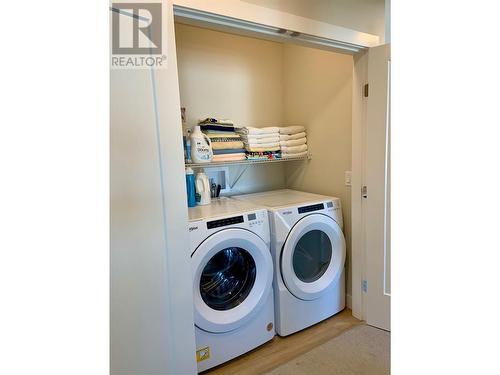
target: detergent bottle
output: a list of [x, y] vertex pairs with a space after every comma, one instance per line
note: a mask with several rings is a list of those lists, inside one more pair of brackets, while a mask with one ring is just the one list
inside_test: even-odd
[[193, 163], [211, 163], [213, 154], [212, 150], [210, 138], [208, 136], [201, 132], [200, 126], [195, 126], [190, 136], [191, 155], [191, 159]]
[[192, 169], [188, 167], [187, 169], [186, 167], [186, 181], [187, 197], [188, 207], [192, 207], [196, 206], [196, 201], [195, 182], [195, 178], [194, 173]]
[[196, 205], [207, 205], [211, 203], [211, 193], [209, 180], [207, 175], [202, 171], [196, 175], [196, 180], [195, 184], [196, 188]]

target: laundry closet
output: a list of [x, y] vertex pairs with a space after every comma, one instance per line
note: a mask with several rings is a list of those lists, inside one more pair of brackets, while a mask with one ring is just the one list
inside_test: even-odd
[[[269, 232], [256, 225], [270, 226], [265, 209], [248, 206], [241, 215], [238, 210], [248, 204], [236, 201], [242, 196], [283, 189], [315, 194], [305, 200], [303, 213], [321, 209], [338, 210], [339, 229], [331, 235], [336, 245], [343, 233], [345, 266], [342, 285], [343, 303], [362, 319], [361, 288], [351, 286], [361, 284], [361, 262], [353, 264], [352, 243], [359, 248], [360, 234], [361, 186], [365, 179], [367, 165], [365, 150], [368, 84], [368, 49], [379, 44], [378, 37], [341, 28], [319, 25], [312, 21], [275, 12], [271, 15], [246, 12], [260, 7], [233, 5], [240, 2], [206, 2], [194, 0], [179, 0], [174, 7], [168, 0], [165, 15], [168, 25], [163, 34], [167, 44], [168, 67], [153, 71], [115, 72], [112, 76], [112, 118], [119, 119], [112, 122], [112, 193], [112, 222], [120, 250], [114, 257], [122, 262], [112, 275], [119, 295], [113, 305], [122, 306], [136, 300], [150, 307], [150, 311], [163, 310], [162, 316], [152, 315], [156, 327], [138, 332], [128, 323], [135, 320], [142, 321], [141, 309], [124, 310], [114, 323], [118, 341], [134, 347], [131, 338], [139, 336], [146, 342], [163, 342], [139, 358], [150, 364], [150, 353], [169, 353], [162, 366], [178, 362], [180, 368], [193, 370], [197, 364], [187, 365], [195, 351], [198, 363], [220, 354], [213, 350], [209, 333], [224, 335], [223, 325], [230, 327], [226, 332], [235, 332], [222, 300], [208, 293], [195, 301], [194, 318], [192, 310], [192, 294], [205, 293], [199, 281], [191, 283], [191, 273], [198, 281], [206, 270], [219, 261], [214, 251], [196, 271], [192, 259], [201, 257], [198, 244], [214, 241], [211, 232], [193, 242], [197, 225], [186, 228], [193, 217], [200, 217], [211, 210], [198, 207], [188, 208], [185, 178], [186, 168], [205, 173], [221, 186], [221, 198], [214, 198], [212, 203], [235, 208], [237, 214], [211, 221], [200, 221], [204, 229], [219, 228], [241, 222], [241, 227], [270, 238]], [[201, 120], [209, 117], [231, 119], [236, 127], [271, 127], [304, 126], [307, 139], [307, 155], [294, 159], [201, 163], [186, 161], [183, 136]], [[130, 280], [132, 273], [141, 286], [121, 290], [120, 280]], [[196, 319], [206, 321], [206, 326], [198, 325], [196, 349], [191, 330]], [[229, 338], [222, 344], [224, 348], [238, 347], [240, 341]], [[215, 311], [212, 321], [196, 309], [197, 302], [210, 314]], [[247, 267], [258, 267], [264, 260], [249, 261], [240, 257]], [[169, 332], [168, 341], [155, 330], [159, 326]], [[135, 103], [137, 92], [146, 99], [139, 108]], [[243, 234], [241, 241], [251, 247], [252, 239]], [[274, 322], [266, 324], [271, 338], [274, 333]], [[385, 114], [385, 102], [381, 101], [375, 107]], [[117, 351], [121, 362], [126, 364], [130, 359]], [[124, 366], [119, 373], [128, 373], [134, 366]], [[135, 97], [129, 89], [130, 81], [134, 83]], [[249, 288], [257, 288], [261, 282], [257, 279]], [[254, 246], [268, 249], [271, 245], [264, 240], [265, 245]], [[250, 331], [258, 329], [246, 322]], [[222, 358], [216, 363], [222, 363], [231, 358]], [[253, 253], [249, 247], [242, 254]]]
[[[307, 156], [299, 159], [273, 159], [256, 162], [251, 160], [205, 163], [185, 162], [188, 167], [211, 176], [212, 185], [224, 184], [223, 198], [215, 198], [209, 207], [189, 208], [191, 239], [206, 225], [216, 225], [221, 231], [207, 233], [193, 245], [194, 281], [196, 339], [198, 367], [201, 372], [261, 345], [272, 337], [264, 329], [261, 338], [257, 333], [261, 327], [274, 326], [278, 335], [287, 335], [301, 330], [343, 310], [345, 304], [346, 285], [350, 285], [348, 265], [344, 260], [349, 250], [351, 191], [345, 180], [351, 174], [351, 152], [353, 77], [353, 55], [221, 31], [183, 23], [182, 19], [175, 23], [175, 33], [180, 99], [183, 115], [183, 134], [205, 118], [230, 119], [235, 128], [250, 127], [262, 128], [273, 127], [302, 126], [306, 129]], [[251, 208], [232, 207], [224, 218], [218, 206], [224, 197], [249, 198], [248, 194], [278, 190], [290, 189], [340, 198], [338, 222], [337, 233], [328, 226], [330, 219], [323, 223], [323, 210], [311, 211], [315, 205], [336, 204], [330, 201], [318, 202], [297, 196], [298, 207], [316, 215], [308, 217], [313, 227], [302, 233], [303, 243], [296, 242], [292, 247], [294, 263], [289, 274], [307, 273], [306, 280], [325, 280], [326, 267], [309, 265], [315, 257], [319, 263], [339, 262], [337, 275], [331, 274], [337, 289], [322, 290], [324, 303], [317, 296], [305, 306], [278, 299], [277, 285], [282, 279], [274, 277], [274, 310], [281, 309], [281, 320], [269, 311], [267, 319], [258, 315], [248, 323], [229, 327], [208, 325], [219, 319], [205, 309], [207, 305], [216, 310], [238, 305], [230, 296], [234, 289], [251, 298], [252, 294], [239, 284], [250, 278], [247, 274], [241, 275], [245, 266], [238, 270], [227, 270], [232, 259], [237, 258], [243, 264], [259, 256], [244, 246], [215, 251], [204, 246], [203, 240], [210, 241], [220, 235], [219, 243], [235, 246], [247, 232], [232, 235], [233, 241], [223, 236], [227, 221], [242, 220], [241, 227], [245, 228], [245, 217], [259, 214], [252, 211], [247, 215], [242, 211]], [[279, 264], [284, 255], [274, 255], [275, 273], [284, 272]], [[237, 352], [230, 352], [241, 340], [251, 344]], [[298, 301], [309, 299], [307, 295], [301, 295], [299, 286], [292, 297]], [[288, 191], [274, 196], [275, 201], [294, 194]], [[222, 332], [229, 336], [226, 341], [218, 340]], [[290, 318], [296, 310], [303, 310], [296, 318]], [[298, 256], [297, 245], [307, 254]], [[336, 241], [335, 246], [323, 249], [331, 241]], [[255, 265], [257, 274], [266, 266]], [[331, 239], [319, 229], [331, 231]], [[258, 290], [259, 283], [257, 278], [252, 288]], [[225, 261], [217, 251], [226, 252]], [[291, 288], [292, 279], [282, 289]], [[260, 234], [261, 228], [248, 228]], [[228, 280], [242, 279], [232, 285]], [[209, 211], [213, 216], [203, 221]], [[245, 303], [241, 297], [237, 303]]]
[[[245, 36], [185, 24], [180, 22], [175, 22], [175, 31], [181, 107], [185, 108], [187, 127], [193, 127], [201, 119], [211, 116], [232, 119], [236, 126], [262, 127], [300, 125], [306, 128], [309, 157], [303, 160], [233, 165], [231, 161], [221, 168], [227, 172], [228, 192], [222, 194], [227, 196], [286, 188], [330, 196], [340, 197], [342, 204], [346, 239], [349, 244], [350, 224], [350, 187], [345, 182], [345, 177], [351, 170], [351, 156], [353, 68], [353, 55]], [[221, 170], [220, 164], [214, 167], [209, 164], [205, 166], [198, 166], [194, 169]]]

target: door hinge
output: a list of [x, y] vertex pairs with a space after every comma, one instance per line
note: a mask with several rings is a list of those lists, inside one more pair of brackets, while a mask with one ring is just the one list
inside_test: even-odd
[[364, 85], [364, 97], [368, 97], [369, 95], [369, 85], [368, 83]]
[[361, 193], [361, 194], [363, 198], [367, 198], [367, 187], [366, 185], [362, 186]]
[[368, 286], [367, 280], [362, 280], [362, 290], [365, 294], [367, 292]]

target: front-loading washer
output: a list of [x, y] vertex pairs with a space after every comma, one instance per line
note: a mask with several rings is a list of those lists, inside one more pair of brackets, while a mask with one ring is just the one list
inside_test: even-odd
[[189, 231], [193, 284], [193, 294], [196, 348], [196, 356], [200, 372], [221, 364], [259, 346], [272, 339], [275, 335], [274, 322], [274, 304], [272, 283], [273, 275], [273, 264], [270, 252], [270, 234], [267, 209], [249, 203], [226, 198], [220, 198], [205, 206], [199, 206], [189, 209]]
[[287, 189], [235, 196], [232, 198], [268, 207], [271, 233], [271, 252], [274, 262], [274, 283], [276, 332], [281, 336], [287, 336], [317, 323], [345, 309], [345, 279], [344, 268], [346, 252], [345, 238], [342, 231], [343, 223], [340, 199]]

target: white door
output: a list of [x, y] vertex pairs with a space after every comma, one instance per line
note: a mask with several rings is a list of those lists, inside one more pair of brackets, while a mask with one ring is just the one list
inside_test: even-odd
[[316, 299], [323, 295], [332, 285], [338, 281], [344, 267], [345, 259], [345, 241], [341, 228], [331, 217], [321, 214], [313, 214], [304, 217], [292, 228], [284, 245], [281, 258], [281, 271], [285, 284], [290, 292], [299, 299], [308, 300]]
[[255, 234], [243, 229], [231, 228], [217, 232], [206, 239], [196, 250], [192, 255], [193, 293], [194, 305], [194, 320], [197, 327], [209, 332], [220, 333], [234, 330], [244, 325], [260, 311], [272, 289], [273, 269], [273, 264], [269, 248], [261, 238]]
[[390, 331], [390, 295], [391, 291], [390, 266], [390, 142], [390, 45], [383, 45], [375, 48], [370, 48], [368, 55], [368, 91], [366, 133], [365, 170], [365, 178], [366, 194], [363, 199], [365, 237], [364, 242], [366, 254], [366, 283], [364, 287], [366, 320], [368, 324]]
[[[185, 177], [182, 144], [181, 121], [172, 0], [162, 0], [161, 27], [166, 66], [159, 69], [115, 69], [110, 72], [110, 250], [111, 257], [110, 328], [110, 374], [115, 375], [128, 375], [147, 374], [152, 375], [197, 374], [192, 299], [184, 297], [191, 294], [190, 256], [185, 250], [188, 245], [188, 216], [186, 204]], [[120, 15], [125, 25], [130, 25], [127, 14]], [[128, 27], [117, 28], [127, 33]], [[155, 14], [155, 23], [160, 18]]]

